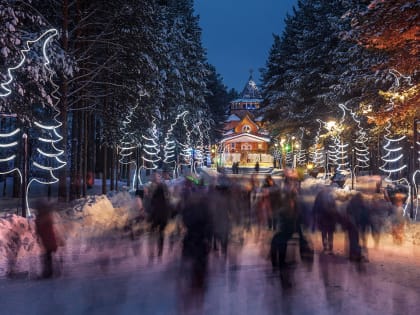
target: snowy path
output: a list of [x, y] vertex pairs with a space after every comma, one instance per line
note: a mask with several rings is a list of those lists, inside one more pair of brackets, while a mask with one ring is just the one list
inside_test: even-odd
[[[61, 314], [196, 314], [222, 315], [227, 314], [369, 314], [420, 314], [420, 248], [409, 244], [402, 247], [393, 247], [389, 237], [383, 236], [379, 250], [369, 249], [370, 262], [359, 264], [350, 262], [342, 255], [344, 243], [342, 235], [338, 235], [336, 244], [337, 255], [329, 256], [317, 253], [313, 265], [298, 264], [291, 275], [293, 285], [291, 289], [282, 289], [278, 276], [272, 273], [269, 262], [266, 258], [268, 253], [267, 238], [257, 244], [253, 235], [247, 234], [243, 246], [232, 244], [228, 259], [212, 254], [210, 258], [208, 272], [202, 287], [190, 285], [190, 269], [182, 264], [180, 257], [180, 242], [175, 242], [171, 251], [166, 243], [162, 260], [150, 255], [152, 242], [145, 236], [134, 241], [124, 239], [111, 242], [93, 242], [82, 246], [70, 245], [64, 253], [63, 271], [60, 277], [50, 280], [0, 279], [0, 296], [1, 314]], [[315, 235], [315, 242], [319, 248], [319, 235]]]

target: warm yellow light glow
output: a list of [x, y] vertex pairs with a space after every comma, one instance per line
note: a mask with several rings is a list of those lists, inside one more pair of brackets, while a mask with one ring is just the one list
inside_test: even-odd
[[331, 129], [335, 128], [337, 123], [334, 121], [330, 121], [326, 123], [326, 128], [329, 130], [333, 130]]

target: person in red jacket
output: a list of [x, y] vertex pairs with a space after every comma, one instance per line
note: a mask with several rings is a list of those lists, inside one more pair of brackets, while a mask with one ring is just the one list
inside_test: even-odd
[[53, 253], [55, 253], [60, 245], [63, 245], [60, 237], [57, 233], [54, 227], [54, 210], [52, 204], [45, 201], [41, 201], [36, 205], [37, 212], [35, 220], [36, 230], [42, 244], [45, 250], [42, 260], [43, 264], [42, 278], [48, 278], [52, 277], [53, 273]]

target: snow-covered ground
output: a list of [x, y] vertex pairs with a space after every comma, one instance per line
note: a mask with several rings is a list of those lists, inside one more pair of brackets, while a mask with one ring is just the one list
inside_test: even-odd
[[[76, 246], [81, 250], [86, 249], [90, 246], [92, 239], [109, 238], [124, 236], [129, 236], [130, 231], [127, 231], [127, 226], [139, 215], [133, 195], [121, 186], [123, 190], [117, 193], [111, 193], [107, 196], [96, 194], [101, 191], [99, 180], [89, 196], [61, 209], [57, 209], [55, 224], [57, 230], [65, 240], [66, 247], [59, 250], [63, 253], [68, 248], [73, 251]], [[27, 273], [30, 277], [39, 274], [40, 270], [38, 259], [43, 250], [37, 237], [33, 219], [27, 219], [11, 214], [6, 214], [0, 221], [0, 276], [4, 276], [9, 271], [20, 273]], [[317, 192], [325, 187], [325, 181], [309, 178], [301, 184], [301, 201], [310, 210]], [[381, 202], [384, 210], [390, 205], [383, 200], [383, 195], [374, 193], [376, 188], [374, 181], [361, 178], [357, 183], [360, 189], [366, 193], [371, 202]], [[405, 240], [407, 244], [420, 245], [420, 223], [408, 222], [405, 231]], [[348, 201], [355, 191], [350, 190], [347, 185], [344, 189], [334, 188], [334, 192], [340, 212], [344, 212]], [[148, 225], [144, 222], [140, 222], [136, 226], [140, 233], [146, 230]], [[2, 209], [4, 213], [11, 213], [6, 209]], [[389, 234], [389, 230], [383, 231]]]

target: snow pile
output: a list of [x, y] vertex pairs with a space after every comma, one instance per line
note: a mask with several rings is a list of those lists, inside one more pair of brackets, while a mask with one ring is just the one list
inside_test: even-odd
[[4, 218], [0, 219], [0, 276], [4, 276], [10, 272], [16, 273], [24, 271], [30, 271], [35, 269], [39, 270], [39, 264], [34, 264], [33, 259], [25, 259], [28, 258], [32, 258], [40, 255], [43, 251], [42, 247], [39, 242], [36, 231], [34, 220], [24, 218], [16, 215], [11, 215]]
[[83, 233], [85, 237], [93, 237], [105, 234], [113, 230], [122, 229], [128, 222], [129, 217], [126, 207], [114, 207], [109, 199], [104, 195], [99, 196], [94, 196], [94, 198], [84, 204], [81, 211], [83, 218], [80, 228], [83, 228]]

